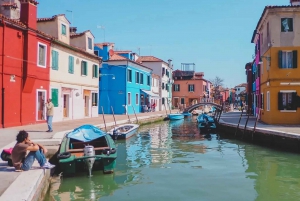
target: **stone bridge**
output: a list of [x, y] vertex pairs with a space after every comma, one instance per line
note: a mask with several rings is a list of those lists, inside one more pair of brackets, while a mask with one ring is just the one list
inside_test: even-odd
[[183, 113], [189, 113], [196, 109], [197, 108], [201, 106], [208, 105], [210, 105], [216, 107], [216, 109], [220, 110], [222, 109], [222, 105], [217, 104], [213, 102], [200, 102], [202, 103], [198, 103], [188, 107], [183, 110]]

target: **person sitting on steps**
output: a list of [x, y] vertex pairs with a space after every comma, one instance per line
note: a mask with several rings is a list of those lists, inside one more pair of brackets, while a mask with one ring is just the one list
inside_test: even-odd
[[[45, 155], [44, 155], [47, 151], [47, 149], [43, 146], [39, 144], [30, 141], [28, 133], [23, 130], [18, 132], [18, 134], [16, 138], [17, 142], [12, 151], [12, 156], [11, 154], [13, 166], [15, 167], [16, 171], [26, 171], [30, 170], [33, 164], [35, 159], [37, 160], [40, 166], [41, 167], [45, 169], [51, 169], [55, 167], [55, 165], [50, 164], [46, 159]], [[27, 155], [27, 151], [31, 151], [28, 153]]]

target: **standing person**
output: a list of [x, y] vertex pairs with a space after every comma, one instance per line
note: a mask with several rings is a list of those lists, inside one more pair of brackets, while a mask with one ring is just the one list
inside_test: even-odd
[[[41, 168], [50, 169], [55, 167], [55, 165], [50, 164], [46, 159], [45, 155], [44, 155], [47, 151], [47, 149], [43, 146], [39, 144], [34, 143], [30, 141], [28, 133], [23, 130], [18, 133], [18, 134], [16, 138], [17, 142], [12, 151], [12, 156], [11, 154], [12, 159], [13, 167], [14, 165], [16, 171], [27, 171], [31, 168], [33, 164], [35, 159], [37, 160]], [[28, 155], [27, 151], [29, 151]]]
[[46, 111], [47, 118], [48, 130], [45, 132], [53, 132], [52, 124], [53, 116], [53, 112], [54, 106], [51, 99], [48, 99], [46, 104], [45, 102], [47, 113]]
[[156, 105], [154, 100], [154, 103], [152, 105], [152, 111], [155, 112], [155, 109]]

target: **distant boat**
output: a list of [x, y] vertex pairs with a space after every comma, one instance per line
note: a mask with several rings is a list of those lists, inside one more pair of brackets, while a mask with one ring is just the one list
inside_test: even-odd
[[194, 115], [198, 115], [203, 113], [203, 111], [201, 110], [193, 110], [192, 113]]
[[168, 118], [171, 120], [177, 120], [184, 119], [184, 115], [182, 114], [177, 113], [173, 114], [168, 114]]
[[188, 112], [182, 113], [184, 116], [192, 116], [192, 114]]
[[110, 134], [112, 138], [116, 140], [117, 139], [126, 139], [130, 137], [136, 133], [139, 127], [139, 125], [137, 124], [122, 124], [124, 125], [117, 126], [109, 131], [108, 130], [108, 134]]
[[214, 119], [210, 116], [206, 114], [202, 114], [197, 117], [198, 126], [200, 129], [201, 130], [209, 130], [216, 129], [216, 125]]

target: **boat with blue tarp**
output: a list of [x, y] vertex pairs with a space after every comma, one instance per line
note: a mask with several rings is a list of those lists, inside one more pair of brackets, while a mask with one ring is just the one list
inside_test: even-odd
[[214, 120], [213, 117], [210, 116], [206, 114], [202, 114], [197, 117], [198, 126], [200, 129], [201, 130], [207, 131], [211, 130], [216, 129], [216, 125]]
[[99, 128], [92, 125], [83, 125], [66, 134], [62, 141], [57, 158], [59, 159], [59, 165], [60, 171], [62, 171], [64, 175], [72, 175], [78, 172], [87, 171], [91, 175], [91, 170], [103, 170], [103, 173], [112, 173], [115, 167], [116, 163], [117, 154], [116, 150], [116, 146], [111, 136]]
[[179, 113], [176, 113], [172, 114], [168, 114], [168, 118], [171, 120], [177, 120], [184, 119], [184, 115]]

